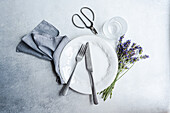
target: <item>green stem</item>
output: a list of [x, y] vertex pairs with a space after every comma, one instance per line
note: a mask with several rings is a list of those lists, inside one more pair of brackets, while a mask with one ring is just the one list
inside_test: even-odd
[[116, 76], [114, 80], [108, 88], [106, 88], [105, 92], [108, 92], [105, 94], [103, 93], [104, 102], [108, 97], [110, 95], [111, 96], [112, 91], [115, 85], [117, 79], [119, 75], [119, 73], [122, 71], [119, 71]]
[[126, 73], [127, 73], [127, 71], [135, 64], [131, 65], [131, 67], [119, 77], [119, 76], [122, 72], [124, 69], [120, 69], [119, 67], [118, 71], [114, 80], [109, 87], [108, 87], [99, 93], [101, 94], [102, 92], [102, 97], [104, 100], [105, 101], [109, 96], [109, 94], [111, 99], [112, 91], [114, 88], [116, 82]]
[[132, 69], [132, 67], [134, 64], [125, 72], [118, 78], [117, 79], [116, 81], [118, 81], [122, 76], [128, 72], [131, 67]]

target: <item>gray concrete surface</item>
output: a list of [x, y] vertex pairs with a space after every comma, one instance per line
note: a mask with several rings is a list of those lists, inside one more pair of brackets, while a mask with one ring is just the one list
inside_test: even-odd
[[[0, 0], [0, 113], [170, 113], [168, 111], [170, 106], [169, 101], [170, 98], [169, 93], [169, 85], [170, 81], [169, 76], [169, 46], [170, 26], [169, 22], [170, 14], [169, 10], [170, 2], [169, 0], [110, 0], [66, 0]], [[120, 16], [126, 19], [128, 23], [128, 31], [126, 35], [127, 39], [137, 42], [144, 47], [145, 52], [150, 55], [150, 59], [136, 64], [117, 84], [113, 94], [112, 99], [108, 99], [105, 103], [98, 95], [99, 101], [99, 105], [95, 106], [91, 104], [89, 95], [82, 95], [70, 90], [67, 97], [59, 96], [59, 92], [63, 86], [57, 83], [54, 71], [50, 62], [42, 60], [32, 56], [20, 53], [16, 53], [15, 49], [22, 36], [31, 31], [37, 24], [43, 20], [45, 20], [52, 24], [59, 29], [62, 35], [66, 35], [71, 38], [86, 34], [91, 34], [91, 32], [87, 30], [80, 30], [74, 27], [71, 22], [71, 16], [78, 11], [83, 6], [89, 6], [95, 11], [96, 17], [95, 25], [101, 34], [101, 27], [106, 20], [114, 16]]]

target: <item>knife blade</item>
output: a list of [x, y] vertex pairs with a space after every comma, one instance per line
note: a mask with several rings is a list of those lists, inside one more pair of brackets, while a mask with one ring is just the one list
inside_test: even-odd
[[91, 58], [90, 50], [89, 46], [89, 42], [86, 43], [87, 46], [85, 56], [86, 63], [86, 67], [88, 71], [93, 72], [93, 70]]
[[93, 68], [92, 63], [90, 49], [89, 42], [87, 42], [86, 45], [87, 46], [85, 56], [86, 68], [89, 74], [89, 76], [91, 85], [93, 100], [94, 104], [96, 104], [97, 106], [98, 103], [96, 91], [94, 81], [92, 71], [93, 73]]

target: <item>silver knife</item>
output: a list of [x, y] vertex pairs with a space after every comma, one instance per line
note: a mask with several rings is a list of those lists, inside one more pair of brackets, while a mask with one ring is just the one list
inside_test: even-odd
[[90, 50], [89, 42], [87, 42], [86, 45], [87, 46], [85, 56], [86, 68], [89, 74], [89, 76], [91, 85], [93, 100], [94, 104], [96, 104], [97, 106], [98, 103], [96, 91], [93, 77], [92, 72], [93, 72], [93, 68], [91, 59]]

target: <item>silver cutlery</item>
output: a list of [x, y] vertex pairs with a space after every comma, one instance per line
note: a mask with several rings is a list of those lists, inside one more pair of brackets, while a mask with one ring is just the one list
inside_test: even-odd
[[95, 103], [97, 106], [98, 103], [96, 91], [93, 77], [92, 72], [93, 72], [93, 68], [91, 59], [90, 50], [89, 43], [88, 41], [86, 45], [87, 45], [85, 56], [86, 68], [89, 74], [89, 76], [91, 84], [92, 93], [94, 105]]
[[63, 90], [62, 93], [64, 96], [67, 94], [69, 88], [73, 75], [73, 74], [78, 63], [79, 62], [82, 60], [84, 55], [85, 55], [86, 49], [86, 45], [82, 44], [75, 58], [75, 62], [76, 61], [70, 76], [68, 80], [66, 85]]

